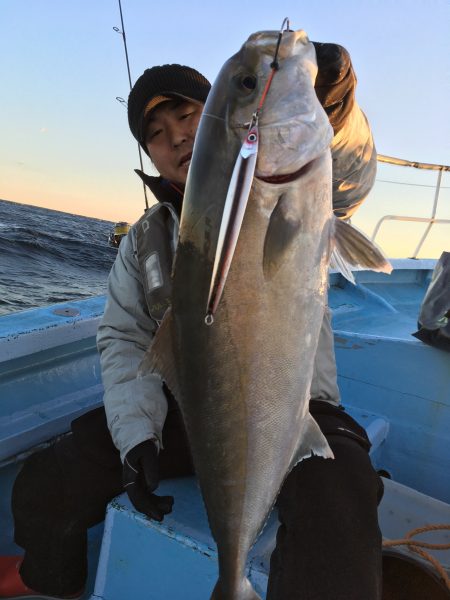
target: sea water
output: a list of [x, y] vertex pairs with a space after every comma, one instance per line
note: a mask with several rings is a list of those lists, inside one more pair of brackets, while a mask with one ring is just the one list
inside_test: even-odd
[[109, 246], [107, 239], [113, 223], [105, 221], [8, 201], [0, 200], [0, 315], [13, 312], [70, 300], [79, 299], [105, 293], [108, 274], [117, 254], [117, 250]]

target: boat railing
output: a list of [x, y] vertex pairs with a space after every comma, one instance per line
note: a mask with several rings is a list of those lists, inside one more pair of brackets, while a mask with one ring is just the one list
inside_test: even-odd
[[450, 219], [436, 218], [436, 214], [439, 200], [439, 195], [441, 188], [442, 175], [444, 171], [450, 171], [450, 166], [446, 165], [416, 162], [389, 156], [378, 154], [377, 159], [380, 162], [399, 166], [412, 167], [418, 169], [433, 170], [438, 171], [437, 183], [435, 189], [434, 200], [430, 217], [422, 217], [395, 215], [388, 214], [380, 218], [376, 225], [372, 234], [372, 241], [375, 241], [377, 235], [383, 223], [388, 220], [392, 221], [415, 222], [426, 223], [428, 224], [413, 254], [410, 258], [417, 258], [420, 250], [431, 230], [433, 224], [450, 224]]

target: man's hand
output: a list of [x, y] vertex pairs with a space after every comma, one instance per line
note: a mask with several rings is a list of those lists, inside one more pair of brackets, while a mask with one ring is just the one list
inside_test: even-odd
[[317, 96], [328, 116], [335, 135], [343, 126], [354, 104], [356, 80], [349, 53], [346, 49], [338, 44], [313, 42], [316, 52], [318, 68], [318, 72], [315, 84], [315, 89]]
[[125, 458], [123, 468], [123, 481], [124, 487], [134, 507], [152, 519], [161, 522], [166, 514], [171, 513], [174, 500], [172, 496], [158, 496], [152, 493], [157, 487], [159, 483], [158, 452], [155, 443], [151, 440], [146, 440], [133, 448], [128, 452]]

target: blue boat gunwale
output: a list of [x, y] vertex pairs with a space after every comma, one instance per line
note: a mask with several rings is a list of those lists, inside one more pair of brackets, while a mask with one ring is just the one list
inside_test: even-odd
[[[59, 331], [64, 328], [68, 341], [85, 337], [89, 332], [82, 325], [90, 325], [94, 336], [99, 321], [103, 313], [106, 300], [105, 294], [75, 301], [71, 301], [0, 315], [0, 363], [12, 357], [14, 353], [6, 349], [25, 336], [38, 335], [46, 339], [53, 329]], [[391, 284], [397, 271], [408, 271], [425, 272], [429, 279], [437, 259], [391, 259], [391, 263], [394, 269], [392, 275], [364, 270], [354, 270], [355, 279], [357, 284], [364, 278], [364, 283], [368, 281]], [[338, 270], [330, 269], [330, 286], [348, 285], [346, 281]], [[41, 348], [49, 347], [58, 340], [52, 339], [51, 341], [42, 343]], [[68, 314], [69, 308], [77, 314]], [[72, 329], [72, 336], [68, 333]]]

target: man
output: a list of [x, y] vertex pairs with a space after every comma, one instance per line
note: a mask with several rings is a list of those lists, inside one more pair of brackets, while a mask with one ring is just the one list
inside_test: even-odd
[[[196, 70], [175, 64], [145, 70], [131, 91], [128, 104], [129, 126], [159, 172], [160, 178], [139, 173], [158, 200], [122, 241], [108, 281], [108, 300], [98, 334], [108, 427], [103, 408], [86, 414], [72, 423], [72, 433], [47, 449], [29, 457], [17, 479], [13, 495], [16, 542], [25, 549], [25, 557], [0, 557], [0, 598], [39, 598], [38, 590], [49, 598], [79, 598], [86, 580], [86, 529], [103, 519], [106, 503], [125, 488], [136, 509], [159, 521], [172, 509], [173, 498], [154, 495], [160, 479], [194, 473], [189, 449], [178, 407], [158, 377], [152, 373], [138, 380], [136, 371], [170, 301], [170, 272], [175, 249], [184, 188], [199, 119], [211, 85]], [[330, 462], [314, 457], [300, 463], [289, 476], [277, 500], [281, 524], [271, 562], [268, 599], [375, 600], [381, 596], [381, 541], [377, 518], [377, 506], [381, 493], [380, 480], [372, 468], [367, 452], [370, 445], [363, 429], [340, 408], [329, 316], [325, 317], [316, 358], [310, 410], [324, 432], [336, 458]], [[316, 44], [319, 67], [316, 89], [336, 134], [332, 145], [334, 164], [334, 206], [338, 216], [349, 217], [371, 188], [375, 172], [375, 151], [368, 126], [354, 99], [355, 79], [347, 51], [333, 44]]]

